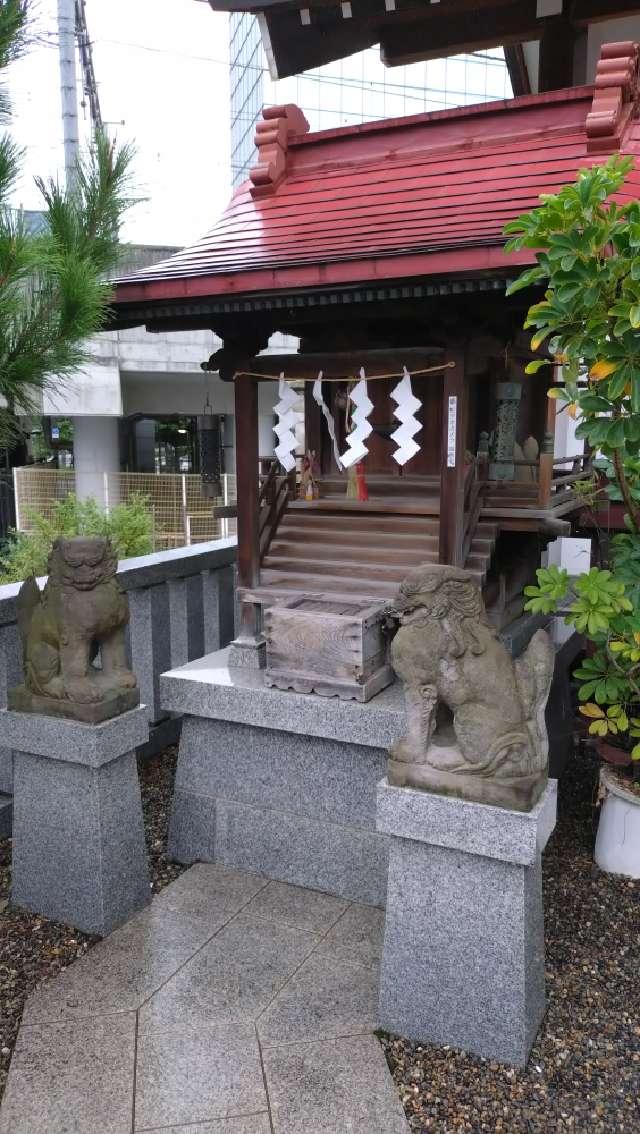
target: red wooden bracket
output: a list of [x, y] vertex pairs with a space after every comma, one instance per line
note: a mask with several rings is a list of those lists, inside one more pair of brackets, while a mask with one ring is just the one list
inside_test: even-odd
[[597, 66], [593, 102], [586, 119], [587, 148], [589, 152], [606, 152], [618, 148], [622, 132], [632, 112], [638, 89], [639, 45], [632, 41], [603, 44]]
[[255, 144], [258, 150], [257, 163], [250, 171], [249, 176], [252, 183], [251, 194], [254, 198], [268, 195], [274, 192], [286, 175], [288, 143], [291, 138], [309, 132], [309, 125], [301, 110], [294, 103], [283, 106], [263, 108], [262, 119], [256, 126]]

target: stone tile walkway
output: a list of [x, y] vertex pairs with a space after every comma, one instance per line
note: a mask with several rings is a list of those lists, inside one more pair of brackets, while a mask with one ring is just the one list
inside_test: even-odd
[[0, 1134], [130, 1134], [147, 1131], [181, 1134], [407, 1134], [408, 1126], [381, 1049], [374, 1035], [383, 911], [214, 865], [197, 864], [161, 892], [147, 909], [98, 945], [28, 1000], [12, 1061], [0, 1122]]

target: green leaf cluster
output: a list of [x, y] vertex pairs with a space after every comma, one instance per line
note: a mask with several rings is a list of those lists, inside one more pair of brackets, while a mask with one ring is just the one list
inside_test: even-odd
[[576, 434], [612, 461], [620, 497], [626, 505], [632, 526], [640, 531], [640, 494], [629, 490], [628, 480], [638, 479], [631, 466], [640, 459], [640, 203], [635, 200], [620, 203], [613, 198], [622, 188], [634, 159], [616, 154], [604, 164], [581, 170], [575, 183], [562, 188], [557, 194], [540, 197], [542, 205], [507, 225], [507, 250], [533, 249], [537, 263], [510, 286], [510, 293], [535, 285], [545, 287], [543, 298], [529, 308], [525, 326], [533, 330], [532, 347], [537, 350], [543, 345], [549, 358], [537, 360], [527, 368], [532, 373], [554, 358], [562, 363], [563, 384], [549, 391], [580, 418]]
[[18, 582], [32, 575], [40, 576], [46, 573], [48, 556], [56, 538], [80, 535], [101, 535], [110, 537], [119, 559], [148, 554], [153, 550], [153, 515], [148, 498], [141, 494], [133, 494], [124, 502], [119, 503], [107, 515], [94, 498], [80, 500], [71, 492], [61, 501], [56, 502], [50, 518], [36, 511], [27, 511], [27, 517], [32, 530], [13, 532], [0, 555], [0, 583]]

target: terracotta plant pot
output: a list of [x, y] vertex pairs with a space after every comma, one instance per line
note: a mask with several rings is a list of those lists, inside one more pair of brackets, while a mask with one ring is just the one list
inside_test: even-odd
[[624, 778], [611, 766], [604, 765], [600, 772], [600, 793], [603, 798], [594, 854], [596, 864], [604, 871], [628, 876], [636, 879], [640, 878], [640, 795], [633, 792]]

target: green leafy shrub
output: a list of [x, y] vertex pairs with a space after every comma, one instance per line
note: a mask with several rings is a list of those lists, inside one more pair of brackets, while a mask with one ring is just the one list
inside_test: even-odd
[[610, 570], [593, 569], [573, 582], [566, 571], [553, 567], [538, 570], [538, 585], [525, 588], [527, 610], [547, 614], [564, 607], [566, 621], [591, 641], [587, 657], [576, 671], [582, 710], [592, 735], [611, 738], [640, 770], [640, 473], [640, 201], [617, 203], [611, 199], [622, 187], [634, 159], [616, 156], [602, 165], [581, 170], [575, 183], [562, 188], [558, 194], [541, 197], [541, 206], [506, 226], [508, 250], [534, 249], [536, 264], [522, 273], [508, 291], [544, 284], [544, 297], [529, 308], [525, 326], [533, 329], [532, 350], [545, 346], [548, 356], [528, 363], [527, 372], [536, 373], [543, 367], [560, 363], [562, 378], [548, 392], [578, 422], [576, 433], [603, 456], [596, 464], [605, 481], [609, 499], [624, 502], [626, 531], [612, 539]]
[[101, 535], [110, 537], [120, 559], [150, 553], [153, 548], [153, 520], [148, 498], [140, 494], [132, 494], [127, 501], [116, 505], [107, 515], [93, 497], [81, 501], [72, 492], [54, 505], [52, 516], [48, 518], [34, 510], [26, 512], [33, 530], [13, 532], [0, 556], [0, 584], [21, 581], [29, 576], [46, 574], [48, 557], [54, 541], [60, 536]]

